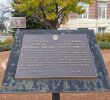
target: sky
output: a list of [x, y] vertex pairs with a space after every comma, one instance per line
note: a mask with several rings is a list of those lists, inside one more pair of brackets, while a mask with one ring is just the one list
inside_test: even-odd
[[[0, 0], [0, 16], [5, 9], [5, 8], [6, 7], [10, 7], [10, 1], [12, 0]], [[4, 7], [4, 6], [5, 6], [5, 7]]]
[[5, 1], [7, 0], [0, 0], [0, 3]]
[[[3, 14], [2, 13], [3, 13], [3, 10], [5, 10], [3, 6], [5, 6], [5, 7], [10, 7], [10, 3], [12, 0], [0, 0], [0, 19]], [[9, 13], [4, 14], [4, 17], [6, 17], [10, 19], [11, 18], [11, 14]], [[6, 21], [6, 22], [4, 22], [6, 25], [7, 28], [10, 24], [9, 20]], [[3, 5], [3, 6], [2, 6]]]
[[2, 4], [3, 5], [7, 7], [10, 7], [10, 4], [12, 0], [0, 0], [0, 9]]
[[0, 6], [2, 4], [7, 5], [7, 1], [9, 0], [0, 0]]
[[0, 0], [0, 3], [5, 4], [6, 4], [10, 1], [12, 0]]

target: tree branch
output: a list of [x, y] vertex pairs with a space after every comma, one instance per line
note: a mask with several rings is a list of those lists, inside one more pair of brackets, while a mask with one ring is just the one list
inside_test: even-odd
[[58, 21], [57, 25], [57, 29], [63, 21], [63, 20], [65, 16], [65, 15], [64, 13], [61, 17], [60, 21]]
[[58, 12], [58, 16], [59, 15], [65, 11], [65, 9], [69, 6], [67, 6], [63, 8]]
[[46, 15], [44, 10], [42, 6], [40, 4], [41, 11], [43, 12], [43, 16], [46, 21]]
[[56, 9], [56, 15], [58, 15], [58, 3], [55, 3]]
[[57, 17], [58, 20], [62, 15], [65, 10], [68, 6], [67, 6], [63, 8], [58, 12]]
[[42, 6], [40, 5], [41, 10], [43, 13], [44, 22], [46, 26], [47, 29], [52, 29], [50, 22], [47, 20], [45, 12]]

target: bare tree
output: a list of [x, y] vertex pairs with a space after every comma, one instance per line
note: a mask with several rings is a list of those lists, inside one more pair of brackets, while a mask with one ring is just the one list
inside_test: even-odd
[[9, 19], [8, 15], [7, 17], [6, 15], [10, 13], [12, 10], [12, 8], [4, 5], [2, 4], [0, 4], [0, 10], [1, 8], [0, 17], [0, 29], [3, 33], [4, 29], [6, 32], [7, 28], [7, 25], [6, 27], [7, 23], [6, 25], [7, 22]]

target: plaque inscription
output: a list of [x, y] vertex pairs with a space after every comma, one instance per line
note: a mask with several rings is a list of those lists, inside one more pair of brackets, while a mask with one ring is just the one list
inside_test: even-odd
[[17, 67], [15, 78], [22, 79], [66, 79], [71, 78], [82, 79], [89, 78], [87, 79], [96, 78], [96, 72], [94, 63], [93, 59], [86, 34], [62, 34], [55, 35], [47, 34], [24, 34], [24, 36], [21, 49]]

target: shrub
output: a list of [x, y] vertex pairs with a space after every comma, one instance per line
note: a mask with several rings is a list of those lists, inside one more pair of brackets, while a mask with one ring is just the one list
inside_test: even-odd
[[7, 38], [6, 40], [2, 41], [0, 41], [0, 52], [10, 50], [13, 42], [13, 39], [11, 38]]
[[8, 39], [4, 40], [4, 43], [7, 44], [12, 45], [13, 41], [13, 38], [6, 38]]
[[0, 45], [3, 45], [3, 43], [4, 42], [0, 41]]
[[100, 48], [103, 49], [110, 49], [110, 42], [100, 42], [98, 43]]
[[105, 33], [99, 34], [100, 33], [96, 34], [96, 38], [98, 42], [110, 42], [110, 33]]
[[5, 51], [7, 51], [11, 49], [11, 45], [3, 45], [1, 46], [0, 47], [0, 52]]

